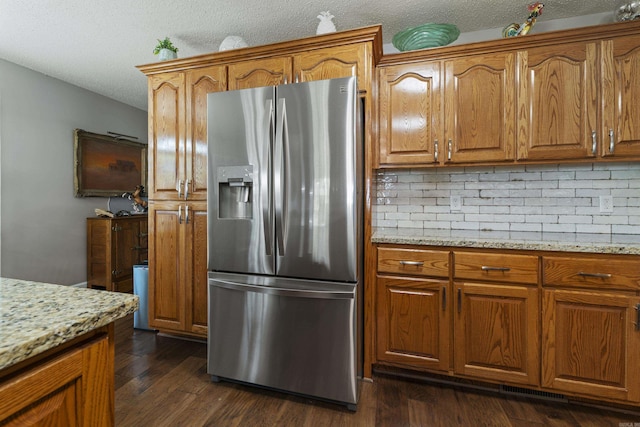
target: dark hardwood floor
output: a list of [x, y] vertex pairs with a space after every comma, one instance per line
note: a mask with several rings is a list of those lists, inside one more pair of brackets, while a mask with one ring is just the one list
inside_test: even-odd
[[640, 414], [626, 413], [573, 404], [558, 403], [436, 385], [384, 375], [375, 375], [373, 383], [367, 382], [362, 385], [360, 400], [356, 414], [348, 411], [346, 407], [302, 397], [225, 382], [212, 383], [206, 372], [206, 343], [182, 340], [133, 329], [132, 317], [118, 321], [116, 328], [115, 388], [116, 426], [314, 426], [549, 426], [640, 427]]

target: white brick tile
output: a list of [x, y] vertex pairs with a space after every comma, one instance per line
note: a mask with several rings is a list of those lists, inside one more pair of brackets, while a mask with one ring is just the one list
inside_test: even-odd
[[578, 224], [576, 227], [576, 232], [581, 233], [586, 233], [607, 234], [611, 234], [611, 225], [607, 225], [599, 224], [598, 225]]
[[612, 226], [612, 233], [640, 235], [640, 230], [640, 225], [616, 225]]
[[510, 209], [508, 205], [504, 205], [506, 206], [481, 206], [479, 210], [480, 215], [481, 214], [508, 214], [510, 213]]
[[573, 224], [561, 224], [543, 223], [542, 226], [542, 231], [545, 232], [576, 232], [576, 226]]
[[479, 230], [480, 228], [479, 223], [477, 222], [463, 221], [465, 222], [455, 222], [451, 223], [451, 228], [455, 229], [466, 230]]
[[397, 228], [423, 228], [423, 222], [421, 221], [398, 221], [397, 224]]
[[590, 171], [576, 171], [576, 180], [610, 180], [611, 176], [611, 172], [608, 170], [594, 170]]
[[569, 215], [558, 215], [558, 224], [592, 224], [592, 216]]
[[510, 225], [510, 230], [513, 231], [522, 231], [541, 232], [542, 230], [542, 224], [534, 223], [513, 223], [511, 224]]
[[488, 223], [480, 223], [480, 230], [493, 231], [507, 231], [511, 228], [510, 227], [509, 223], [503, 223], [492, 222]]

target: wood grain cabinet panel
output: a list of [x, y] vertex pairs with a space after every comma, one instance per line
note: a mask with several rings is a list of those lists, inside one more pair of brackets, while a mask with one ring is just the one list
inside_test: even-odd
[[592, 292], [546, 289], [543, 294], [542, 317], [542, 386], [563, 392], [590, 396], [601, 399], [635, 402], [640, 402], [640, 332], [637, 327], [640, 298], [604, 292]]
[[443, 149], [446, 163], [502, 162], [515, 159], [516, 123], [516, 54], [512, 52], [476, 55], [444, 61], [445, 79], [444, 111], [445, 133], [445, 145]]
[[456, 303], [455, 326], [455, 343], [454, 356], [456, 373], [481, 378], [519, 384], [535, 385], [539, 384], [539, 330], [538, 289], [534, 287], [511, 285], [494, 285], [483, 283], [456, 282], [454, 286]]
[[379, 68], [379, 122], [380, 132], [379, 136], [380, 158], [381, 165], [405, 164], [435, 164], [443, 161], [442, 120], [442, 110], [441, 63], [436, 61], [416, 64], [405, 64]]
[[150, 245], [150, 256], [157, 261], [149, 265], [149, 282], [154, 285], [149, 287], [149, 325], [159, 329], [205, 337], [207, 330], [207, 262], [206, 203], [202, 202], [183, 203], [177, 202], [155, 202], [150, 205], [149, 216], [150, 229], [155, 236]]
[[185, 171], [183, 189], [185, 200], [206, 200], [207, 194], [207, 146], [208, 142], [207, 127], [207, 98], [209, 93], [225, 91], [227, 87], [227, 71], [225, 66], [211, 66], [186, 71], [186, 117], [187, 121], [184, 154]]
[[371, 61], [370, 47], [366, 44], [356, 44], [324, 48], [293, 55], [293, 60], [294, 80], [301, 82], [356, 76], [359, 88], [366, 91], [370, 84], [371, 78], [371, 67], [364, 66]]
[[575, 255], [566, 257], [558, 256], [546, 256], [543, 261], [544, 281], [545, 286], [551, 286], [592, 289], [597, 290], [617, 290], [640, 291], [640, 263], [637, 259], [626, 257], [613, 256], [589, 257]]
[[233, 63], [228, 66], [228, 90], [232, 90], [279, 85], [292, 82], [293, 68], [293, 62], [291, 56], [281, 56], [262, 59], [254, 59], [250, 61]]
[[112, 291], [132, 293], [133, 289], [133, 266], [148, 259], [147, 244], [147, 215], [135, 215], [130, 217], [123, 217], [109, 218], [93, 217], [87, 219], [87, 287]]
[[605, 157], [629, 157], [638, 158], [640, 154], [640, 93], [640, 41], [640, 35], [631, 35], [601, 42], [601, 56], [603, 123], [600, 136], [601, 144], [601, 155]]
[[449, 251], [426, 250], [382, 247], [378, 247], [378, 271], [384, 273], [421, 276], [444, 277], [449, 277]]
[[536, 285], [538, 282], [538, 261], [539, 257], [534, 255], [521, 255], [500, 253], [474, 252], [454, 251], [454, 279], [463, 279], [529, 284]]
[[449, 310], [447, 300], [448, 281], [378, 276], [377, 287], [377, 302], [378, 306], [377, 317], [377, 356], [378, 360], [416, 367], [447, 371], [449, 367], [450, 336], [449, 329]]
[[186, 175], [184, 162], [185, 150], [185, 75], [181, 72], [172, 72], [150, 76], [148, 81], [149, 91], [149, 132], [148, 193], [149, 199], [178, 199], [179, 181]]
[[42, 362], [35, 362], [21, 370], [19, 374], [2, 381], [0, 385], [0, 426], [87, 426], [106, 427], [114, 425], [113, 344], [105, 334], [85, 344], [68, 349]]
[[596, 156], [598, 88], [597, 55], [596, 42], [588, 43], [573, 43], [522, 50], [518, 54], [518, 59], [521, 77], [518, 91], [519, 109], [518, 125], [519, 133], [518, 159], [556, 159], [554, 160], [587, 158]]

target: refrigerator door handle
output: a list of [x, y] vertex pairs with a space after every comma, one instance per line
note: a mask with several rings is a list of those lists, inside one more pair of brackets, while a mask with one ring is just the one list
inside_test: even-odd
[[284, 212], [286, 208], [284, 205], [286, 197], [286, 173], [287, 169], [284, 146], [288, 143], [288, 134], [287, 125], [286, 106], [284, 98], [279, 98], [278, 103], [276, 125], [275, 152], [274, 167], [274, 177], [275, 183], [274, 187], [275, 195], [275, 215], [278, 252], [279, 256], [284, 256], [284, 247], [286, 226]]
[[[265, 254], [271, 257], [273, 244], [272, 243], [272, 212], [271, 177], [268, 167], [262, 167], [260, 183], [261, 199], [265, 245]], [[268, 98], [265, 104], [265, 109], [267, 116], [267, 123], [265, 127], [265, 132], [267, 143], [264, 147], [263, 159], [267, 165], [271, 165], [271, 147], [273, 143], [273, 100]]]
[[216, 287], [239, 291], [260, 293], [264, 294], [305, 298], [328, 299], [354, 299], [356, 295], [351, 291], [346, 291], [342, 292], [333, 290], [317, 290], [286, 288], [270, 287], [237, 282], [220, 279], [210, 279], [209, 284]]

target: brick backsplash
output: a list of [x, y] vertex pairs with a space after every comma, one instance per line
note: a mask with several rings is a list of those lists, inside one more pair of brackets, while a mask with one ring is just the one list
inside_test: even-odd
[[[640, 163], [591, 163], [587, 164], [433, 168], [425, 169], [379, 169], [375, 175], [376, 197], [373, 209], [373, 225], [379, 227], [398, 228], [487, 230], [551, 232], [640, 234]], [[611, 196], [613, 200], [613, 213], [600, 213], [600, 196]], [[461, 199], [461, 209], [455, 212], [450, 209], [452, 195]]]

